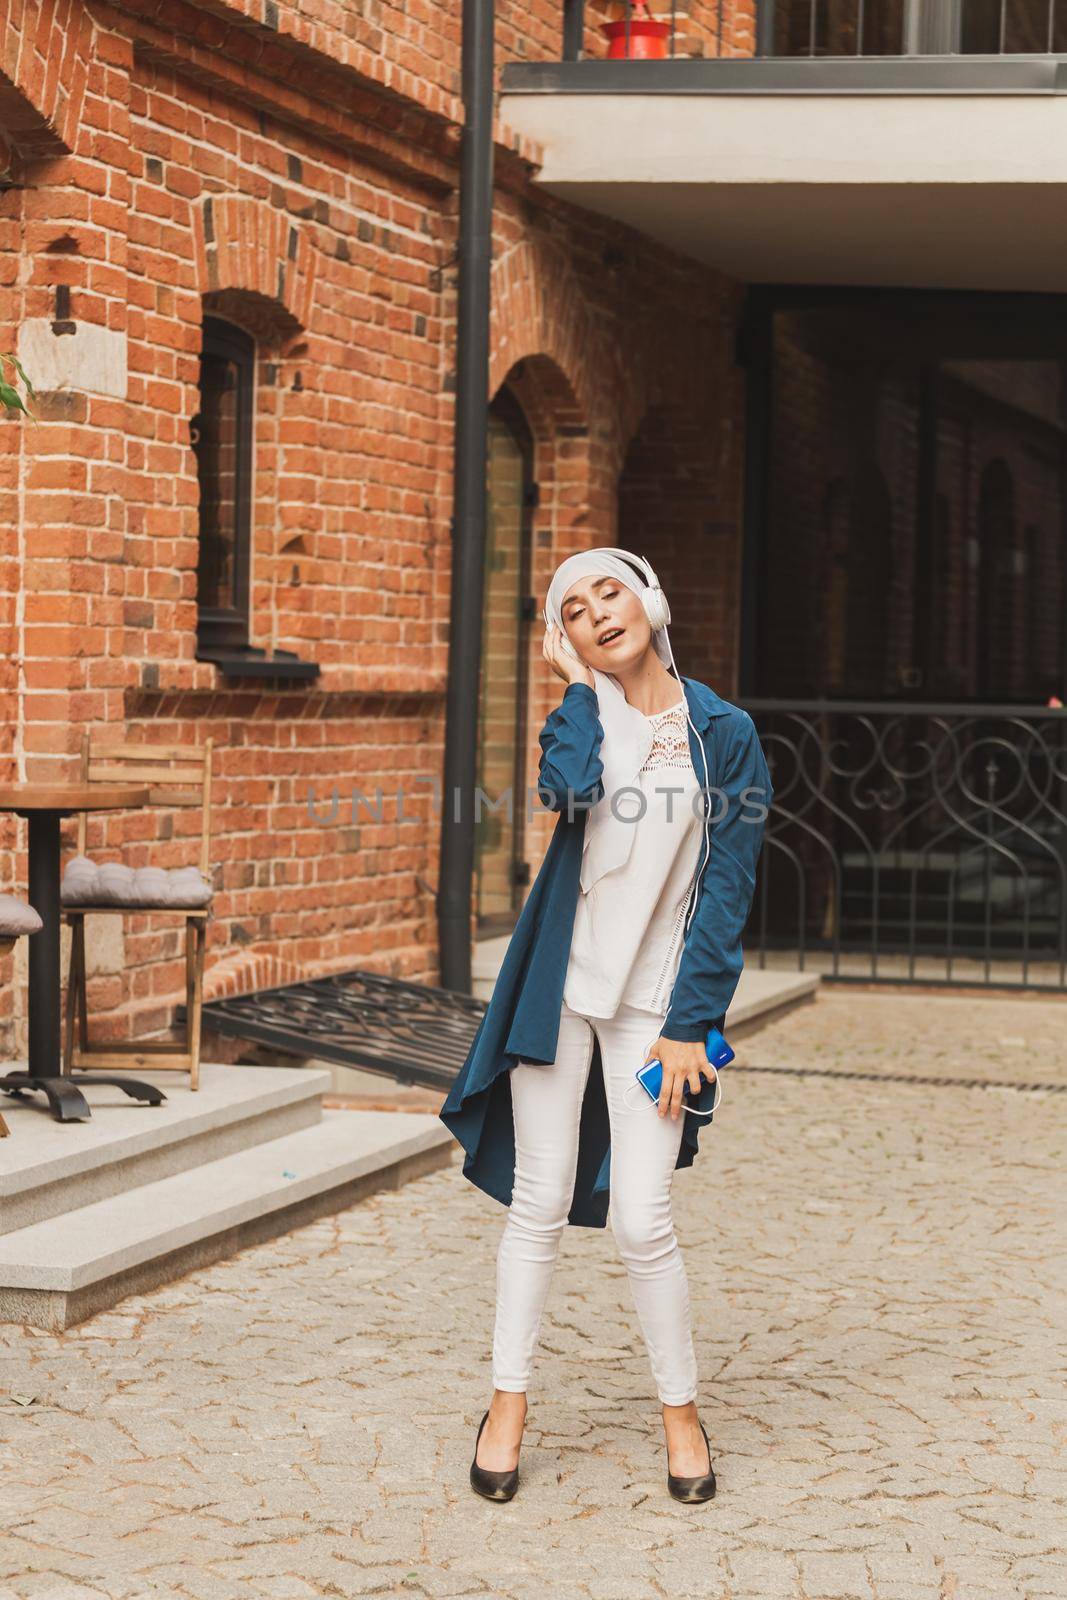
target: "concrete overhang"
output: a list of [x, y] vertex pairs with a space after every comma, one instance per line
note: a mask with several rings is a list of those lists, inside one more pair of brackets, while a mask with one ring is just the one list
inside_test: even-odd
[[741, 281], [1054, 291], [1067, 291], [1067, 57], [935, 57], [514, 64], [504, 69], [501, 117], [511, 128], [537, 142], [544, 153], [537, 183], [552, 194], [624, 223]]

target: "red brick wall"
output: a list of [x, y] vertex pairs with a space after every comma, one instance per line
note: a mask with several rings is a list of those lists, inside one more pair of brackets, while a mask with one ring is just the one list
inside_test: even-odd
[[[42, 158], [29, 133], [20, 147], [24, 183], [0, 195], [0, 335], [8, 346], [23, 319], [55, 317], [57, 284], [70, 286], [70, 319], [127, 336], [127, 393], [43, 393], [38, 424], [0, 423], [0, 630], [0, 778], [71, 774], [83, 727], [102, 737], [215, 744], [215, 915], [209, 927], [208, 994], [359, 965], [436, 982], [437, 825], [429, 780], [440, 779], [449, 607], [457, 160], [458, 8], [279, 6], [276, 29], [230, 25], [241, 4], [206, 14], [172, 0], [145, 18], [100, 5], [67, 54], [66, 130], [71, 152]], [[730, 693], [737, 572], [739, 381], [731, 360], [738, 290], [640, 237], [538, 194], [529, 165], [502, 145], [498, 150], [491, 388], [509, 380], [531, 421], [543, 498], [535, 520], [534, 586], [539, 603], [555, 564], [574, 548], [633, 537], [675, 585], [687, 671]], [[257, 337], [252, 642], [318, 661], [321, 678], [296, 690], [234, 684], [196, 656], [197, 480], [190, 436], [204, 309], [237, 319]], [[176, 924], [127, 918], [122, 947], [98, 939], [89, 1000], [108, 1011], [103, 1031], [143, 1034], [166, 1026], [182, 993]], [[194, 859], [186, 813], [94, 818], [90, 853], [173, 864]], [[558, 6], [501, 6], [501, 56], [555, 53]], [[538, 625], [530, 628], [529, 750], [561, 687], [543, 666]], [[25, 889], [24, 823], [0, 816], [0, 887]], [[382, 786], [385, 817], [351, 816], [352, 789]], [[9, 957], [0, 973], [0, 1023], [23, 1005]], [[528, 853], [535, 866], [554, 819], [539, 815]], [[26, 126], [40, 131], [54, 112], [39, 104]], [[655, 517], [657, 469], [670, 527]], [[0, 1047], [17, 1049], [22, 1031], [9, 1026]], [[671, 417], [683, 442], [665, 451]]]

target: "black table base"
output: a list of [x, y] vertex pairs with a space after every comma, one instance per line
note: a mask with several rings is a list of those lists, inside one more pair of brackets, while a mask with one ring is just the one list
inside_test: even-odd
[[28, 964], [29, 1040], [29, 1075], [39, 1081], [54, 1081], [60, 1070], [60, 934], [61, 908], [60, 883], [60, 812], [36, 811], [28, 818], [29, 850], [28, 878], [29, 900], [42, 917], [43, 927], [29, 939]]
[[45, 1094], [55, 1118], [61, 1121], [85, 1120], [91, 1117], [90, 1107], [78, 1087], [79, 1083], [116, 1085], [132, 1098], [153, 1105], [163, 1104], [167, 1096], [157, 1087], [141, 1080], [93, 1073], [78, 1073], [76, 1078], [64, 1076], [48, 1077], [20, 1071], [0, 1077], [0, 1089], [17, 1096], [29, 1091], [38, 1091]]
[[28, 1091], [39, 1091], [46, 1095], [55, 1119], [62, 1121], [84, 1120], [91, 1117], [91, 1111], [84, 1097], [70, 1079], [59, 1076], [44, 1076], [27, 1072], [19, 1071], [0, 1077], [0, 1088], [14, 1095], [21, 1095]]

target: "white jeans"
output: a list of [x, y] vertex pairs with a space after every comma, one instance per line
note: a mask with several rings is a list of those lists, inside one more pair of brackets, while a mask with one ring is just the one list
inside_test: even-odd
[[[515, 1131], [516, 1159], [513, 1196], [499, 1245], [492, 1373], [494, 1388], [522, 1393], [528, 1389], [543, 1309], [572, 1199], [578, 1152], [579, 1115], [592, 1057], [595, 1031], [600, 1043], [611, 1138], [609, 1222], [624, 1263], [661, 1403], [679, 1406], [697, 1398], [697, 1368], [691, 1330], [688, 1282], [672, 1221], [670, 1190], [681, 1138], [682, 1117], [661, 1116], [634, 1077], [662, 1023], [662, 1015], [623, 1004], [612, 1019], [586, 1017], [563, 1002], [556, 1060], [550, 1065], [520, 1062], [510, 1072]], [[634, 1084], [627, 1105], [622, 1094]]]

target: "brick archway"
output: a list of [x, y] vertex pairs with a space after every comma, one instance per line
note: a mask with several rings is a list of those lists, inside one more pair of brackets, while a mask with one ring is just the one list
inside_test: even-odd
[[267, 315], [280, 322], [282, 332], [294, 333], [309, 326], [314, 290], [314, 252], [308, 235], [285, 213], [253, 197], [235, 194], [209, 195], [194, 212], [195, 250], [201, 292], [221, 296], [232, 290], [262, 304]]
[[[585, 408], [568, 372], [546, 351], [527, 348], [512, 365], [505, 367], [502, 356], [491, 364], [491, 392], [495, 395], [505, 388], [524, 415], [533, 441], [533, 473], [539, 492], [533, 515], [530, 588], [539, 608], [555, 565], [568, 554], [592, 544], [614, 542], [599, 535], [612, 513], [612, 485], [607, 471], [608, 451], [594, 440]], [[532, 747], [537, 729], [559, 697], [559, 681], [550, 674], [542, 655], [543, 625], [538, 615], [525, 629], [527, 693], [522, 716], [525, 726], [519, 735]], [[535, 811], [526, 823], [526, 854], [537, 857], [545, 847], [554, 819]], [[522, 344], [530, 344], [536, 326], [513, 331], [506, 347], [516, 348], [518, 330], [527, 335]], [[535, 761], [526, 771], [536, 771]]]
[[87, 81], [92, 24], [80, 0], [0, 0], [0, 127], [24, 159], [54, 158], [71, 152], [74, 146]]
[[546, 582], [551, 569], [562, 556], [591, 542], [590, 526], [596, 519], [592, 509], [605, 506], [606, 477], [597, 485], [596, 456], [587, 415], [567, 373], [545, 352], [532, 352], [521, 357], [492, 389], [494, 394], [506, 388], [522, 410], [534, 441], [534, 475], [539, 489], [532, 576], [536, 588]]
[[532, 358], [550, 362], [561, 376], [560, 394], [569, 390], [573, 407], [587, 427], [597, 423], [594, 374], [601, 368], [599, 344], [580, 290], [566, 261], [526, 239], [494, 263], [491, 288], [492, 315], [489, 392], [496, 393], [512, 370]]

